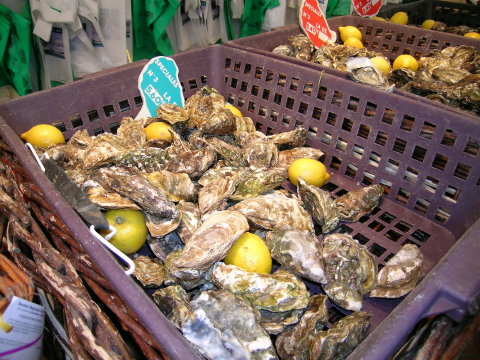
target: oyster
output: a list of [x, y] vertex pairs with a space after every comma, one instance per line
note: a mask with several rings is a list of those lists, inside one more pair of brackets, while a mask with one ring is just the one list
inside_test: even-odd
[[357, 190], [351, 191], [335, 199], [335, 206], [338, 210], [340, 220], [354, 222], [358, 221], [363, 216], [372, 212], [375, 207], [378, 206], [380, 200], [384, 192], [383, 185], [369, 185], [371, 186], [364, 187]]
[[214, 265], [210, 276], [211, 280], [217, 287], [227, 290], [244, 298], [252, 303], [256, 308], [276, 312], [284, 312], [297, 309], [302, 309], [306, 307], [308, 302], [309, 294], [304, 283], [298, 279], [290, 272], [280, 269], [273, 274], [260, 274], [247, 271], [233, 265], [228, 265], [221, 262]]
[[175, 218], [179, 215], [173, 203], [167, 199], [165, 195], [154, 185], [144, 177], [140, 175], [123, 168], [113, 166], [111, 167], [98, 169], [93, 178], [109, 191], [116, 192], [125, 197], [133, 201], [143, 209], [144, 211], [163, 218]]
[[147, 256], [140, 256], [132, 260], [135, 265], [135, 269], [133, 275], [141, 284], [144, 288], [148, 288], [157, 287], [161, 286], [165, 278], [165, 272], [162, 264], [160, 260], [151, 258]]
[[169, 232], [164, 236], [158, 237], [154, 237], [150, 236], [147, 240], [149, 246], [154, 255], [166, 264], [167, 258], [170, 253], [181, 250], [184, 246], [184, 244], [176, 233], [177, 232]]
[[113, 134], [107, 133], [103, 133], [96, 136], [86, 149], [83, 158], [83, 167], [88, 170], [112, 163], [116, 159], [121, 157], [125, 152], [133, 150], [133, 147], [121, 138]]
[[388, 84], [384, 76], [371, 62], [369, 58], [365, 57], [357, 57], [353, 58], [348, 58], [345, 62], [346, 71], [349, 77], [355, 81], [359, 82], [363, 84], [371, 86], [376, 87], [385, 91], [392, 91], [393, 87]]
[[309, 147], [300, 147], [292, 149], [280, 151], [278, 158], [278, 166], [286, 169], [296, 160], [302, 158], [320, 159], [324, 154], [324, 152], [318, 149]]
[[322, 232], [325, 233], [329, 232], [336, 228], [339, 221], [339, 210], [329, 193], [315, 186], [309, 185], [301, 178], [299, 178], [297, 189], [298, 195], [302, 202], [305, 208], [310, 214], [316, 223], [322, 227]]
[[298, 322], [302, 316], [303, 309], [298, 309], [292, 310], [285, 312], [273, 312], [266, 310], [260, 309], [261, 323], [262, 327], [266, 330], [268, 334], [273, 335], [277, 335], [285, 330], [285, 328]]
[[218, 177], [212, 180], [199, 191], [198, 200], [199, 209], [202, 215], [219, 209], [229, 196], [233, 194], [236, 188], [238, 181], [238, 176], [237, 172], [232, 172], [228, 173], [224, 173], [221, 177]]
[[190, 306], [189, 297], [185, 290], [180, 285], [173, 285], [157, 290], [152, 294], [152, 298], [158, 306], [160, 310], [177, 328], [181, 329], [185, 322], [189, 319], [193, 317], [193, 311]]
[[86, 195], [94, 204], [103, 209], [121, 209], [136, 210], [140, 210], [140, 207], [134, 202], [124, 197], [119, 194], [114, 192], [110, 192], [106, 190], [101, 186], [90, 186], [86, 191]]
[[199, 287], [209, 282], [208, 275], [208, 271], [203, 274], [197, 278], [190, 280], [182, 280], [176, 277], [172, 273], [172, 263], [181, 256], [182, 252], [182, 247], [178, 250], [174, 250], [169, 253], [166, 257], [164, 264], [166, 272], [166, 277], [164, 285], [168, 286], [175, 285], [179, 285], [188, 291]]
[[243, 155], [242, 150], [238, 147], [234, 145], [228, 143], [217, 138], [214, 137], [207, 140], [213, 146], [215, 150], [224, 160], [226, 166], [231, 167], [242, 167], [246, 165]]
[[144, 125], [143, 121], [139, 120], [134, 120], [131, 116], [123, 118], [117, 131], [117, 136], [124, 140], [125, 142], [134, 147], [141, 147], [145, 144], [146, 140], [146, 135], [144, 129]]
[[192, 177], [199, 177], [215, 162], [216, 158], [216, 151], [212, 146], [208, 145], [200, 149], [182, 152], [183, 153], [178, 154], [173, 158], [169, 160], [164, 170], [180, 173], [185, 173]]
[[187, 121], [189, 118], [187, 111], [183, 108], [175, 104], [169, 103], [164, 103], [159, 105], [156, 111], [157, 117], [161, 120], [173, 125]]
[[372, 256], [368, 251], [365, 246], [361, 245], [348, 234], [336, 234], [326, 235], [322, 242], [321, 259], [327, 282], [322, 286], [327, 296], [344, 309], [355, 311], [361, 310], [362, 305], [362, 296], [374, 289], [376, 285], [377, 267]]
[[224, 107], [217, 107], [213, 113], [202, 123], [200, 129], [203, 134], [210, 135], [220, 135], [233, 134], [237, 129], [237, 123], [233, 114], [230, 110]]
[[121, 154], [114, 162], [116, 166], [126, 167], [141, 173], [147, 173], [164, 170], [168, 161], [176, 155], [178, 151], [172, 147], [164, 149], [153, 147], [146, 147], [144, 148], [127, 151]]
[[280, 226], [275, 228], [272, 232], [267, 232], [265, 241], [270, 250], [272, 257], [282, 265], [286, 267], [299, 276], [303, 277], [318, 283], [325, 283], [326, 281], [321, 260], [321, 246], [319, 242], [313, 234], [306, 230], [300, 230], [287, 226]]
[[146, 213], [146, 225], [151, 236], [154, 237], [162, 237], [175, 230], [176, 230], [180, 223], [180, 216], [172, 218], [160, 218], [147, 212]]
[[364, 57], [371, 58], [377, 56], [382, 56], [382, 54], [374, 51], [371, 51], [365, 48], [360, 49], [348, 46], [337, 44], [327, 44], [319, 48], [314, 53], [312, 58], [312, 62], [318, 63], [322, 65], [334, 68], [338, 70], [345, 70], [345, 62], [350, 58], [360, 57]]
[[286, 178], [287, 174], [285, 169], [277, 167], [267, 169], [247, 170], [241, 172], [237, 188], [234, 194], [229, 198], [232, 200], [239, 201], [256, 196], [266, 193], [279, 187]]
[[176, 278], [183, 280], [193, 280], [202, 276], [212, 264], [224, 258], [237, 238], [249, 229], [247, 220], [243, 214], [237, 211], [225, 210], [214, 214], [208, 217], [192, 235], [178, 258], [174, 259], [169, 270]]
[[180, 213], [180, 219], [181, 221], [178, 228], [177, 227], [177, 232], [183, 243], [187, 243], [191, 236], [202, 223], [201, 218], [201, 213], [198, 205], [193, 203], [189, 202], [180, 201], [177, 205], [177, 209]]
[[[323, 295], [319, 294], [317, 295], [313, 295], [309, 300], [307, 309], [298, 324], [279, 335], [276, 340], [275, 345], [280, 359], [298, 358], [303, 359], [302, 357], [298, 357], [298, 352], [305, 352], [308, 348], [309, 336], [314, 335], [316, 331], [321, 330], [327, 326], [328, 320], [327, 297]], [[310, 359], [310, 357], [305, 357], [305, 359]]]
[[300, 356], [295, 358], [302, 359], [334, 360], [341, 359], [345, 359], [363, 340], [366, 337], [369, 326], [370, 315], [363, 311], [358, 311], [339, 320], [328, 330], [316, 332], [309, 336], [308, 356], [304, 357]]
[[202, 125], [206, 121], [215, 110], [217, 108], [224, 107], [225, 101], [223, 96], [216, 90], [208, 86], [204, 86], [197, 92], [186, 100], [184, 108], [189, 116], [189, 127], [196, 127], [200, 129]]
[[198, 195], [198, 191], [188, 175], [183, 173], [176, 173], [164, 170], [162, 171], [157, 171], [145, 174], [144, 176], [153, 184], [157, 186], [166, 196], [170, 201], [177, 202], [181, 200], [188, 201], [196, 201]]
[[314, 52], [315, 48], [312, 42], [303, 34], [294, 35], [289, 37], [288, 40], [294, 49], [294, 54], [292, 55], [296, 58], [308, 61], [310, 61], [312, 57], [312, 53]]
[[298, 128], [291, 131], [286, 132], [282, 132], [272, 135], [268, 137], [270, 141], [274, 143], [279, 149], [286, 148], [295, 148], [300, 147], [304, 145], [307, 139], [307, 130], [303, 128]]
[[236, 126], [236, 131], [239, 131], [252, 132], [256, 131], [255, 125], [250, 117], [241, 117], [235, 116]]
[[268, 230], [272, 230], [277, 226], [286, 225], [303, 230], [307, 230], [313, 233], [313, 222], [311, 217], [305, 209], [301, 205], [300, 201], [295, 195], [282, 190], [278, 190], [271, 193], [246, 199], [234, 205], [229, 209], [239, 211], [245, 215], [252, 224]]
[[294, 50], [293, 46], [284, 44], [283, 44], [276, 47], [272, 50], [272, 53], [285, 56], [293, 56]]
[[186, 338], [195, 345], [207, 359], [224, 360], [244, 359], [261, 360], [272, 360], [277, 359], [270, 337], [260, 325], [258, 311], [245, 300], [227, 291], [220, 290], [218, 291], [205, 291], [196, 299], [189, 303], [194, 314], [186, 321], [182, 322], [181, 330]]
[[409, 293], [416, 285], [422, 272], [423, 264], [423, 256], [416, 245], [410, 244], [405, 244], [397, 254], [391, 258], [379, 272], [377, 278], [377, 287], [370, 292], [370, 297], [397, 298]]
[[278, 149], [273, 142], [269, 140], [269, 138], [260, 132], [240, 133], [237, 132], [240, 138], [243, 156], [248, 165], [253, 169], [264, 168], [268, 168], [274, 166], [278, 163]]

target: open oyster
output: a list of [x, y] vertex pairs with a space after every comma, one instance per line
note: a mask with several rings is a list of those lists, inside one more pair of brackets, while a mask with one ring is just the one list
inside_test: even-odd
[[369, 326], [370, 315], [363, 311], [358, 311], [339, 320], [329, 329], [325, 331], [321, 331], [309, 336], [308, 357], [296, 357], [299, 359], [307, 359], [330, 360], [345, 359], [363, 340], [366, 337]]
[[358, 221], [363, 216], [372, 212], [375, 207], [378, 206], [380, 200], [384, 192], [383, 186], [376, 184], [378, 185], [372, 185], [348, 192], [335, 200], [335, 205], [338, 210], [340, 220], [354, 222]]
[[309, 185], [301, 178], [299, 178], [297, 189], [298, 195], [307, 211], [310, 213], [314, 221], [322, 227], [322, 232], [325, 233], [329, 232], [336, 228], [339, 221], [339, 209], [335, 204], [333, 199], [329, 193], [315, 186]]
[[377, 286], [370, 293], [369, 297], [397, 298], [409, 293], [416, 285], [422, 272], [423, 264], [423, 256], [416, 245], [410, 244], [405, 244], [397, 254], [391, 258], [379, 272], [377, 278]]
[[207, 218], [192, 235], [186, 244], [179, 257], [173, 260], [169, 269], [172, 274], [179, 279], [184, 280], [193, 280], [198, 278], [204, 274], [212, 264], [224, 258], [235, 241], [245, 232], [249, 229], [247, 220], [243, 214], [237, 211], [226, 210], [215, 213]]
[[278, 190], [271, 193], [246, 199], [234, 205], [230, 209], [239, 211], [245, 215], [252, 224], [265, 229], [272, 230], [277, 226], [286, 225], [303, 230], [307, 230], [313, 233], [313, 222], [311, 217], [301, 205], [300, 200], [294, 195], [282, 190]]
[[318, 283], [325, 283], [326, 281], [321, 260], [321, 246], [315, 235], [307, 230], [301, 230], [287, 226], [280, 226], [275, 228], [272, 232], [267, 232], [265, 241], [270, 250], [272, 257], [282, 265], [289, 269], [296, 274], [303, 277]]
[[348, 234], [334, 234], [326, 235], [322, 242], [322, 246], [321, 259], [327, 282], [322, 286], [329, 298], [343, 308], [348, 310], [357, 311], [361, 309], [363, 295], [374, 289], [376, 285], [377, 267], [372, 256], [368, 251], [365, 246], [361, 245]]
[[258, 311], [251, 306], [249, 302], [227, 291], [220, 290], [216, 291], [205, 291], [189, 304], [194, 314], [186, 321], [182, 322], [182, 331], [185, 337], [196, 346], [207, 359], [230, 360], [238, 359], [269, 360], [277, 359], [270, 337], [260, 325]]
[[298, 359], [309, 359], [312, 357], [298, 357], [299, 353], [307, 353], [309, 344], [309, 336], [314, 335], [316, 331], [321, 330], [327, 325], [328, 320], [327, 297], [323, 295], [319, 294], [317, 295], [313, 295], [309, 300], [307, 309], [301, 319], [299, 323], [279, 335], [276, 340], [275, 345], [280, 359], [289, 359], [293, 358]]
[[157, 287], [161, 286], [165, 278], [165, 272], [163, 266], [160, 260], [151, 258], [147, 256], [140, 256], [132, 260], [135, 265], [135, 269], [133, 275], [142, 285], [145, 288]]
[[280, 269], [273, 274], [260, 274], [247, 271], [233, 265], [228, 265], [221, 262], [214, 265], [210, 276], [213, 283], [218, 287], [227, 290], [244, 298], [251, 302], [256, 308], [276, 312], [283, 312], [296, 309], [302, 309], [306, 307], [308, 302], [309, 294], [304, 283], [298, 279], [290, 272]]

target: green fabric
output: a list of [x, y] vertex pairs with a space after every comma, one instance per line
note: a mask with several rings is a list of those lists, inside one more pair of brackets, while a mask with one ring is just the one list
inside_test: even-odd
[[176, 0], [132, 0], [133, 43], [133, 60], [148, 59], [160, 55], [172, 55], [174, 52], [173, 48], [166, 32], [166, 28], [172, 19], [180, 4], [180, 2]]
[[231, 0], [224, 0], [224, 5], [225, 23], [227, 35], [229, 40], [232, 40], [236, 38], [233, 22], [231, 10]]
[[30, 57], [31, 35], [32, 31], [31, 26], [31, 20], [29, 8], [29, 3], [27, 2], [25, 8], [22, 12], [23, 16], [15, 13], [7, 7], [0, 4], [0, 33], [2, 38], [0, 40], [0, 86], [9, 84], [13, 86], [19, 95], [24, 95], [32, 91], [32, 85], [30, 75]]
[[328, 18], [332, 17], [339, 16], [349, 15], [351, 10], [351, 0], [328, 0], [327, 7], [327, 12], [326, 17]]
[[259, 33], [261, 29], [263, 22], [266, 10], [273, 8], [280, 5], [279, 0], [245, 0], [243, 13], [241, 21], [242, 22], [240, 34], [240, 37], [251, 36]]

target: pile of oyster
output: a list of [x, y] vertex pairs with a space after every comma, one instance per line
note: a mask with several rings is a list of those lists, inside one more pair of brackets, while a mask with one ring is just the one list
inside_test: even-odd
[[448, 25], [444, 23], [436, 20], [431, 29], [432, 30], [449, 33], [457, 35], [463, 36], [468, 33], [473, 32], [477, 32], [477, 34], [480, 30], [480, 27], [472, 27], [464, 25], [454, 26], [448, 26]]
[[[235, 117], [225, 106], [225, 99], [215, 89], [204, 87], [187, 100], [184, 108], [169, 104], [160, 105], [157, 112], [158, 118], [123, 119], [116, 134], [105, 133], [92, 137], [84, 130], [78, 131], [67, 142], [47, 149], [48, 155], [64, 167], [67, 173], [101, 209], [139, 209], [145, 213], [149, 232], [148, 243], [152, 256], [133, 255], [136, 266], [135, 276], [142, 285], [156, 290], [152, 296], [159, 308], [206, 359], [340, 359], [346, 357], [367, 335], [370, 315], [361, 310], [363, 295], [388, 298], [403, 296], [414, 288], [422, 272], [422, 255], [415, 245], [406, 245], [377, 274], [377, 265], [368, 250], [349, 235], [334, 232], [340, 222], [354, 222], [377, 207], [384, 190], [379, 184], [365, 187], [335, 198], [322, 189], [309, 185], [300, 178], [296, 195], [281, 188], [289, 166], [294, 160], [305, 157], [319, 159], [323, 151], [306, 146], [307, 132], [302, 128], [269, 136], [257, 131], [250, 117]], [[273, 274], [258, 274], [221, 262], [240, 235], [248, 231], [255, 232], [264, 239], [277, 265]], [[160, 120], [173, 125], [172, 142], [145, 140], [144, 126]], [[332, 325], [327, 310], [334, 304], [352, 312]], [[326, 294], [311, 294], [303, 279], [320, 284]], [[321, 236], [315, 236], [315, 223], [320, 229]]]

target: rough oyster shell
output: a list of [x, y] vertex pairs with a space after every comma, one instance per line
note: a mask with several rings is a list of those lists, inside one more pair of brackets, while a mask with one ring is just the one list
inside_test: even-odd
[[149, 246], [154, 255], [166, 264], [167, 258], [170, 254], [174, 252], [179, 251], [184, 247], [184, 244], [176, 233], [177, 232], [168, 232], [165, 236], [155, 237], [150, 236], [147, 240]]
[[135, 265], [135, 269], [133, 275], [141, 284], [145, 288], [160, 287], [165, 279], [165, 273], [163, 265], [160, 260], [151, 258], [147, 256], [140, 256], [132, 260]]
[[256, 131], [255, 125], [250, 117], [241, 117], [235, 116], [236, 126], [236, 131], [239, 131], [252, 132]]
[[338, 210], [340, 220], [354, 222], [358, 221], [363, 216], [372, 212], [375, 207], [378, 206], [380, 200], [384, 192], [383, 185], [372, 185], [348, 192], [335, 200], [335, 205]]
[[189, 118], [187, 111], [183, 108], [175, 104], [169, 103], [164, 103], [158, 106], [156, 111], [157, 117], [161, 120], [173, 125], [187, 121]]
[[180, 216], [172, 218], [160, 218], [147, 212], [146, 213], [146, 225], [149, 232], [152, 237], [162, 237], [177, 229], [180, 223]]
[[322, 232], [325, 233], [329, 232], [336, 228], [339, 221], [339, 210], [329, 193], [315, 186], [309, 185], [301, 178], [299, 178], [297, 189], [298, 195], [305, 208], [310, 214], [316, 223], [322, 227]]
[[121, 209], [136, 210], [140, 210], [140, 207], [134, 202], [124, 197], [117, 193], [108, 191], [101, 186], [90, 186], [86, 191], [86, 195], [94, 204], [103, 209]]
[[286, 148], [295, 148], [303, 146], [306, 142], [307, 138], [307, 130], [303, 128], [298, 128], [291, 131], [286, 132], [282, 132], [272, 135], [268, 137], [270, 141], [274, 143], [279, 149]]
[[262, 134], [257, 132], [250, 133], [244, 133], [241, 139], [241, 142], [243, 157], [251, 169], [268, 168], [274, 166], [278, 163], [278, 149], [276, 146], [269, 138]]
[[296, 160], [302, 158], [320, 159], [324, 154], [324, 152], [318, 149], [310, 147], [299, 147], [294, 149], [284, 150], [279, 152], [278, 162], [278, 166], [286, 169]]
[[246, 165], [241, 148], [223, 141], [220, 139], [214, 137], [207, 140], [214, 148], [217, 153], [222, 157], [224, 161], [226, 166], [231, 167], [242, 167]]
[[309, 357], [297, 357], [301, 359], [336, 360], [341, 359], [345, 359], [363, 340], [366, 337], [369, 326], [370, 315], [363, 311], [358, 311], [339, 320], [329, 329], [325, 331], [321, 331], [309, 336]]
[[199, 209], [202, 215], [219, 209], [228, 197], [234, 193], [238, 182], [238, 176], [237, 172], [231, 172], [229, 173], [223, 173], [221, 177], [218, 177], [212, 180], [199, 191], [198, 200]]
[[191, 177], [199, 177], [215, 162], [216, 158], [216, 150], [211, 146], [209, 145], [197, 150], [186, 151], [179, 154], [173, 158], [169, 160], [164, 170], [166, 170], [179, 173], [183, 173], [187, 174]]
[[369, 58], [365, 57], [356, 57], [354, 58], [350, 58], [345, 61], [346, 72], [351, 79], [360, 83], [371, 86], [376, 87], [385, 91], [392, 91], [393, 87], [388, 84], [382, 72], [379, 71], [371, 62]]
[[336, 234], [326, 235], [322, 242], [322, 247], [321, 258], [327, 282], [322, 286], [328, 297], [344, 309], [355, 311], [361, 310], [363, 294], [368, 293], [376, 287], [377, 267], [373, 257], [368, 251], [365, 246], [361, 245], [348, 234]]
[[172, 147], [165, 149], [153, 147], [146, 147], [124, 152], [114, 160], [115, 165], [123, 167], [127, 167], [142, 173], [146, 173], [163, 170], [170, 159], [177, 155], [178, 151], [176, 148]]
[[188, 175], [183, 173], [176, 173], [164, 170], [165, 171], [157, 171], [145, 174], [144, 176], [153, 184], [157, 186], [166, 196], [170, 201], [177, 202], [181, 200], [188, 201], [196, 201], [198, 195], [198, 191]]
[[309, 294], [304, 283], [298, 279], [290, 272], [280, 269], [273, 274], [260, 274], [247, 271], [233, 265], [228, 265], [221, 262], [214, 265], [210, 276], [212, 281], [217, 287], [227, 290], [244, 298], [251, 302], [256, 308], [276, 312], [283, 312], [298, 309], [302, 309], [306, 307], [308, 302]]
[[224, 107], [225, 103], [224, 97], [216, 90], [208, 86], [204, 86], [198, 91], [187, 99], [184, 107], [189, 116], [189, 127], [196, 127], [200, 129], [202, 125], [218, 107]]
[[262, 327], [266, 330], [268, 334], [273, 335], [277, 335], [284, 331], [286, 327], [297, 323], [300, 319], [303, 313], [303, 309], [297, 309], [285, 312], [273, 312], [261, 309], [260, 308], [261, 323]]
[[287, 226], [276, 227], [272, 232], [267, 232], [265, 241], [270, 250], [272, 257], [295, 274], [321, 284], [326, 282], [321, 260], [321, 245], [315, 236], [307, 230], [300, 230]]
[[279, 187], [288, 175], [284, 168], [274, 167], [273, 168], [252, 170], [248, 169], [241, 172], [237, 188], [234, 194], [229, 198], [232, 200], [239, 201], [256, 196], [266, 193]]
[[237, 238], [249, 229], [247, 220], [243, 214], [237, 211], [226, 210], [215, 213], [208, 217], [197, 230], [193, 233], [179, 257], [173, 260], [169, 269], [172, 275], [182, 280], [191, 280], [196, 279], [203, 275], [213, 263], [224, 258]]
[[309, 300], [307, 309], [298, 324], [279, 335], [275, 342], [276, 349], [280, 359], [299, 358], [298, 353], [308, 349], [309, 337], [310, 334], [314, 334], [319, 328], [321, 329], [328, 324], [328, 320], [327, 297], [323, 295], [319, 294], [317, 295], [313, 295]]
[[245, 215], [251, 223], [257, 226], [268, 230], [272, 230], [276, 227], [282, 225], [286, 225], [303, 230], [313, 232], [313, 222], [311, 217], [306, 210], [302, 207], [299, 199], [293, 194], [280, 190], [271, 193], [246, 199], [234, 205], [230, 209], [239, 211]]
[[88, 170], [91, 169], [112, 163], [115, 160], [123, 155], [124, 153], [133, 149], [125, 140], [113, 134], [107, 133], [103, 133], [96, 136], [86, 149], [83, 158], [83, 167]]
[[213, 113], [202, 123], [200, 129], [203, 134], [210, 135], [220, 135], [233, 134], [237, 129], [237, 123], [233, 114], [230, 110], [224, 107], [217, 107]]
[[294, 50], [293, 46], [284, 44], [283, 44], [276, 47], [272, 50], [272, 53], [281, 55], [286, 56], [293, 56]]
[[196, 345], [199, 350], [207, 359], [230, 360], [238, 359], [271, 360], [277, 359], [270, 337], [260, 325], [258, 311], [251, 306], [247, 301], [227, 291], [206, 291], [190, 303], [194, 315], [182, 323], [182, 332], [189, 341]]
[[133, 147], [141, 147], [145, 144], [146, 140], [146, 135], [144, 131], [144, 124], [142, 120], [134, 120], [131, 116], [123, 118], [117, 131], [117, 136]]
[[201, 213], [199, 208], [197, 204], [189, 202], [180, 201], [177, 205], [177, 209], [180, 213], [180, 219], [181, 221], [178, 228], [177, 227], [177, 232], [183, 243], [187, 243], [191, 236], [202, 223], [201, 218]]
[[190, 306], [189, 297], [185, 290], [179, 285], [173, 285], [157, 290], [152, 294], [152, 298], [158, 306], [160, 310], [177, 328], [181, 329], [185, 321], [193, 317], [193, 311]]
[[370, 292], [370, 297], [397, 298], [407, 294], [416, 286], [423, 269], [423, 256], [416, 245], [410, 244], [405, 244], [397, 254], [391, 258], [379, 272], [377, 278], [377, 287]]

